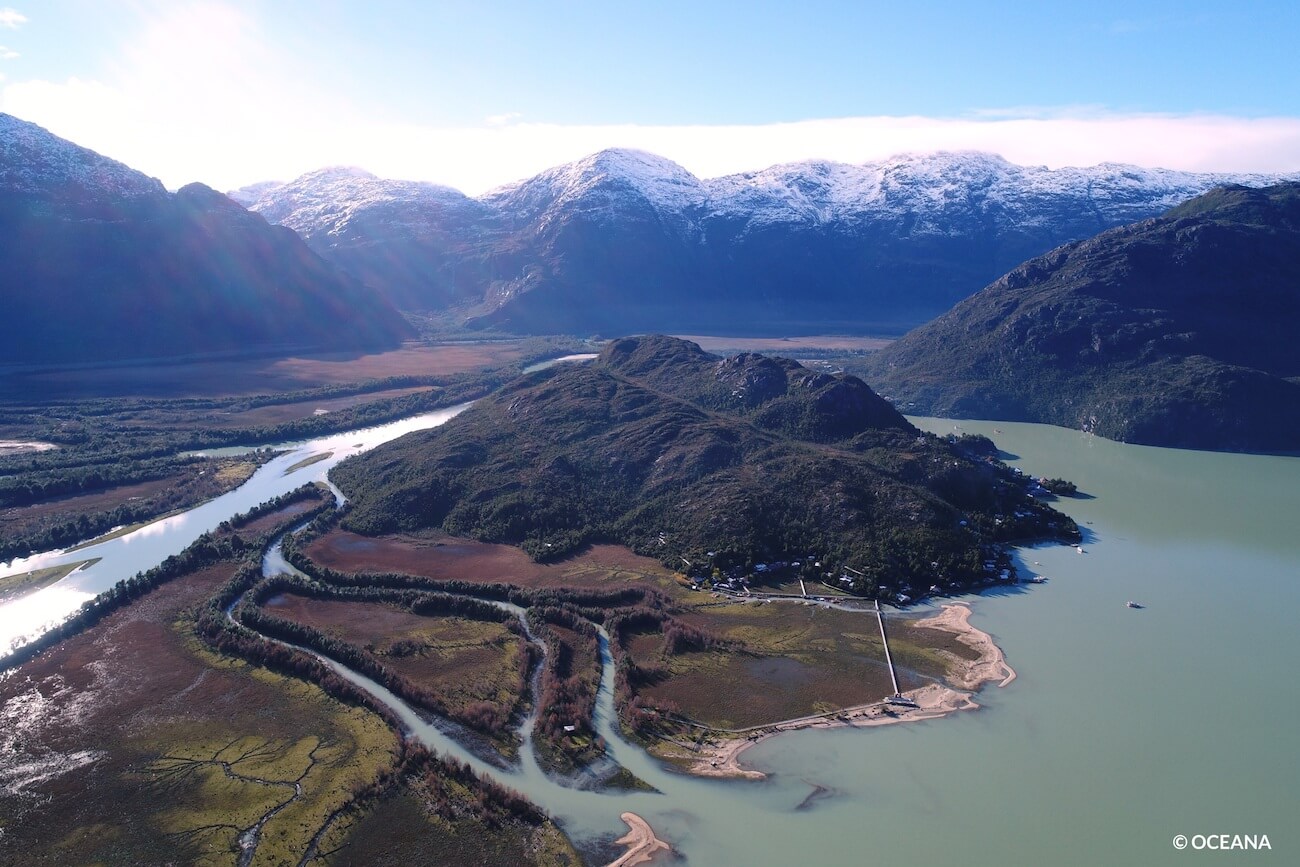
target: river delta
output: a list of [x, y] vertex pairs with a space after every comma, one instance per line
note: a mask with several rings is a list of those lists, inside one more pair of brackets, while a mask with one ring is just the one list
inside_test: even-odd
[[[1026, 473], [1061, 475], [1076, 482], [1084, 496], [1056, 503], [1086, 530], [1082, 547], [1046, 546], [1019, 550], [1016, 561], [1024, 573], [1048, 576], [1049, 583], [1005, 588], [970, 598], [972, 624], [993, 635], [1019, 677], [1005, 688], [986, 687], [977, 695], [980, 710], [902, 726], [805, 730], [766, 739], [743, 752], [740, 764], [766, 775], [762, 781], [698, 779], [670, 771], [614, 729], [608, 652], [595, 719], [614, 759], [657, 791], [600, 793], [564, 787], [546, 778], [525, 749], [520, 769], [502, 773], [415, 718], [406, 723], [432, 746], [460, 756], [541, 804], [577, 840], [622, 834], [625, 811], [642, 816], [662, 839], [692, 864], [784, 864], [811, 858], [821, 864], [855, 864], [877, 858], [940, 864], [959, 856], [970, 863], [1069, 863], [1068, 846], [1092, 863], [1173, 864], [1181, 857], [1170, 841], [1178, 833], [1272, 834], [1272, 850], [1256, 855], [1264, 863], [1289, 861], [1285, 830], [1296, 805], [1286, 722], [1300, 707], [1290, 668], [1300, 654], [1292, 624], [1300, 593], [1293, 580], [1300, 542], [1291, 525], [1300, 510], [1300, 458], [1179, 451], [1122, 445], [1056, 427], [914, 418], [925, 430], [987, 434]], [[333, 463], [362, 448], [454, 416], [455, 408], [364, 432], [336, 435], [294, 448], [264, 466], [244, 487], [195, 510], [66, 557], [101, 561], [0, 610], [6, 644], [122, 577], [176, 552], [224, 517], [326, 474]], [[55, 566], [62, 558], [48, 555], [10, 566], [8, 572]]]

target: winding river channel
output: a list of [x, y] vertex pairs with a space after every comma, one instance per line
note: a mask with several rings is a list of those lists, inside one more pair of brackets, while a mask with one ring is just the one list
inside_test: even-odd
[[[1049, 576], [1050, 582], [971, 598], [974, 625], [994, 635], [1020, 676], [1008, 688], [983, 690], [980, 711], [896, 727], [801, 731], [765, 741], [744, 754], [746, 763], [769, 774], [760, 782], [693, 779], [665, 770], [615, 731], [612, 707], [612, 665], [606, 653], [596, 723], [616, 760], [660, 791], [600, 794], [568, 788], [542, 775], [527, 748], [517, 769], [504, 771], [483, 762], [372, 682], [344, 672], [395, 708], [418, 738], [523, 792], [551, 812], [576, 839], [622, 833], [621, 811], [639, 812], [690, 863], [704, 865], [1011, 864], [1181, 864], [1213, 857], [1178, 851], [1170, 842], [1178, 834], [1268, 834], [1272, 849], [1239, 855], [1254, 864], [1300, 862], [1300, 834], [1293, 828], [1300, 801], [1294, 721], [1300, 714], [1300, 630], [1296, 629], [1300, 599], [1300, 458], [1207, 453], [1121, 445], [1057, 427], [913, 418], [927, 430], [987, 433], [1028, 473], [1072, 478], [1087, 496], [1058, 502], [1085, 530], [1084, 554], [1063, 545], [1024, 549], [1017, 558], [1026, 572]], [[325, 474], [338, 460], [406, 433], [443, 423], [465, 407], [457, 407], [402, 422], [302, 443], [260, 469], [243, 487], [195, 510], [72, 554], [50, 553], [7, 567], [6, 573], [95, 557], [102, 561], [30, 596], [0, 606], [0, 646], [34, 632], [117, 580], [154, 565], [227, 517]], [[328, 452], [331, 458], [285, 473], [305, 457]]]
[[[130, 533], [77, 549], [46, 552], [0, 565], [0, 577], [99, 557], [100, 561], [38, 591], [0, 606], [0, 652], [43, 632], [77, 609], [82, 603], [132, 575], [157, 565], [168, 556], [178, 554], [203, 534], [216, 528], [221, 522], [270, 499], [315, 481], [327, 481], [328, 472], [340, 461], [411, 432], [436, 427], [468, 408], [467, 403], [382, 425], [327, 436], [307, 441], [213, 450], [204, 454], [235, 454], [266, 446], [285, 451], [260, 468], [242, 486], [195, 508], [149, 524]], [[300, 467], [306, 460], [322, 454], [330, 457]]]

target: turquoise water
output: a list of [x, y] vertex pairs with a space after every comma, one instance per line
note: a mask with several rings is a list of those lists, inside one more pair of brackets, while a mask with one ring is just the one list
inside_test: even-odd
[[[1020, 677], [1005, 689], [987, 688], [979, 696], [983, 709], [929, 722], [882, 728], [804, 731], [765, 741], [745, 754], [747, 763], [772, 775], [764, 784], [733, 783], [701, 804], [682, 805], [690, 815], [650, 820], [697, 864], [1150, 865], [1219, 862], [1300, 864], [1300, 750], [1297, 746], [1300, 580], [1300, 458], [1221, 454], [1127, 446], [1048, 426], [961, 421], [963, 431], [988, 434], [1029, 473], [1072, 478], [1090, 498], [1058, 501], [1086, 529], [1085, 554], [1060, 545], [1022, 550], [1019, 565], [1051, 582], [972, 599], [972, 624], [995, 635]], [[1268, 834], [1272, 850], [1240, 852], [1178, 851], [1172, 844], [1175, 834]], [[809, 810], [794, 809], [815, 785], [828, 791]], [[950, 419], [912, 419], [939, 434], [953, 429]], [[1129, 610], [1128, 599], [1148, 606]]]

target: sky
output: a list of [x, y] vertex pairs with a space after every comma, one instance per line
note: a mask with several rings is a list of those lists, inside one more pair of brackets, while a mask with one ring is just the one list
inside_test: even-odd
[[11, 0], [0, 0], [0, 109], [157, 177], [172, 188], [197, 180], [224, 191], [262, 180], [286, 180], [327, 165], [357, 165], [383, 177], [435, 181], [475, 194], [607, 147], [634, 147], [661, 154], [703, 178], [812, 158], [862, 162], [905, 152], [976, 149], [998, 153], [1016, 163], [1054, 167], [1116, 162], [1200, 171], [1300, 172], [1300, 4], [1273, 0], [1079, 2], [857, 2], [486, 0]]

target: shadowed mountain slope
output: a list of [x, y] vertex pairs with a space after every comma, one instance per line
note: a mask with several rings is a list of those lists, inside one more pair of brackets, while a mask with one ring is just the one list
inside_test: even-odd
[[263, 185], [234, 193], [252, 209], [299, 232], [317, 252], [391, 299], [400, 309], [435, 313], [448, 321], [528, 333], [897, 333], [932, 318], [1027, 258], [1111, 227], [1147, 218], [1222, 183], [1275, 184], [1280, 176], [1209, 175], [1116, 165], [1055, 169], [1014, 165], [995, 155], [971, 152], [904, 155], [860, 165], [811, 161], [711, 179], [699, 179], [672, 161], [640, 151], [613, 148], [472, 198], [438, 185], [380, 179], [356, 169], [323, 169], [282, 185]]
[[1035, 421], [1086, 429], [1120, 441], [1179, 447], [1279, 451], [1300, 451], [1300, 279], [1300, 184], [1290, 183], [1263, 189], [1232, 187], [1215, 190], [1169, 211], [1163, 217], [1115, 229], [1025, 263], [937, 320], [914, 331], [869, 359], [871, 379], [899, 405], [914, 413]]
[[390, 346], [412, 333], [392, 305], [313, 253], [292, 230], [274, 226], [215, 191], [196, 183], [170, 194], [157, 181], [13, 117], [0, 114], [0, 269], [4, 282], [6, 340], [0, 343], [0, 362], [108, 360], [283, 348], [341, 348]]

